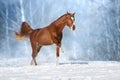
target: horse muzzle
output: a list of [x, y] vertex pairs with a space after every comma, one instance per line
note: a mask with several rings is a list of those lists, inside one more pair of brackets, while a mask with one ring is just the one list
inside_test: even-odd
[[73, 25], [73, 30], [75, 30], [75, 25]]
[[71, 28], [71, 30], [73, 30], [74, 32], [75, 28], [75, 26], [74, 24]]

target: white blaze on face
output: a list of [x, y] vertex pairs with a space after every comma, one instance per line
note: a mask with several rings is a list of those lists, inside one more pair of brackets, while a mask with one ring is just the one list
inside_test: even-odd
[[[71, 30], [73, 30], [73, 26], [75, 25], [73, 25], [69, 28], [71, 28]], [[74, 21], [74, 17], [71, 17], [72, 21]]]
[[74, 21], [74, 17], [71, 17], [72, 21]]

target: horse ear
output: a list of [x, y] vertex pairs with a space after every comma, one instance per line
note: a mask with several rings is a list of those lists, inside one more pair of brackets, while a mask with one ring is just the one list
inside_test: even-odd
[[67, 13], [68, 15], [68, 10]]
[[74, 17], [75, 13], [75, 11], [73, 14]]

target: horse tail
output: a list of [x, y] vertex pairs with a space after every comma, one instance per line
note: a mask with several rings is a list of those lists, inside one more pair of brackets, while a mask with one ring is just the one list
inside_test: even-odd
[[15, 32], [15, 38], [18, 40], [22, 40], [28, 37], [33, 30], [27, 22], [23, 22], [21, 25], [21, 28], [19, 32]]

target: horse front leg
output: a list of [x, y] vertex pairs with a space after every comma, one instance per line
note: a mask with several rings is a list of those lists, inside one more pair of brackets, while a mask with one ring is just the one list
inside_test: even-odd
[[64, 52], [61, 46], [61, 42], [63, 37], [62, 32], [59, 34], [59, 38], [60, 50], [61, 53], [65, 53]]
[[58, 44], [56, 47], [56, 65], [60, 64], [59, 63], [59, 54], [60, 46]]
[[64, 51], [62, 47], [60, 47], [60, 53], [64, 53]]

